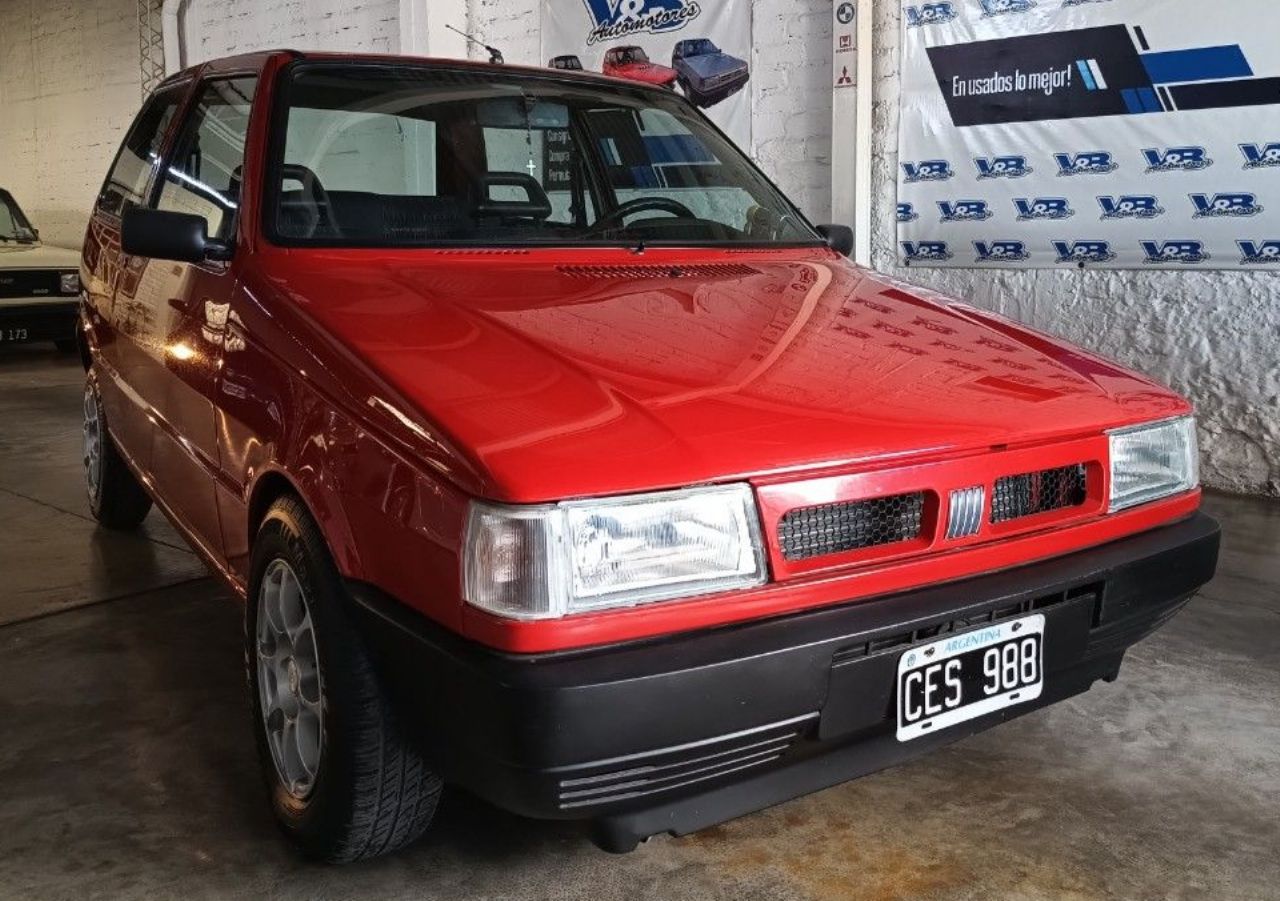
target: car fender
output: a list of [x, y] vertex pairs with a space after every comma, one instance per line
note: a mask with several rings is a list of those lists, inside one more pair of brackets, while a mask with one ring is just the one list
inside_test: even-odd
[[327, 432], [331, 429], [320, 404], [313, 402], [299, 418], [294, 437], [282, 445], [267, 441], [250, 449], [245, 458], [245, 508], [247, 512], [248, 546], [251, 551], [254, 535], [270, 503], [284, 491], [294, 493], [309, 511], [323, 534], [336, 566], [345, 577], [360, 578], [363, 574], [358, 551], [341, 496], [337, 490], [325, 449]]

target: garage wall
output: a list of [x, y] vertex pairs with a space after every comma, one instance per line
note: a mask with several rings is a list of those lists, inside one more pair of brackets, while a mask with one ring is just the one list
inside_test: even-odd
[[0, 183], [11, 190], [48, 243], [79, 248], [90, 209], [115, 152], [141, 100], [135, 0], [1, 0], [0, 5]]
[[1197, 406], [1206, 483], [1229, 490], [1280, 495], [1280, 279], [1274, 273], [1041, 270], [1021, 271], [903, 269], [896, 266], [896, 197], [899, 78], [900, 3], [879, 1], [876, 13], [873, 206], [873, 266], [908, 280], [963, 298], [1126, 363], [1165, 382], [1192, 398]]
[[182, 20], [188, 65], [223, 56], [264, 49], [285, 47], [303, 50], [360, 50], [379, 53], [396, 52], [399, 40], [399, 0], [290, 0], [268, 3], [257, 0], [188, 0]]
[[[831, 54], [831, 0], [752, 0], [754, 48], [751, 61], [752, 121], [752, 156], [813, 221], [826, 222], [830, 216]], [[540, 52], [541, 0], [471, 0], [470, 20], [483, 41], [502, 50], [508, 63], [544, 65]], [[472, 58], [487, 58], [487, 54], [472, 48]]]
[[[1199, 408], [1207, 483], [1234, 490], [1280, 495], [1280, 291], [1275, 274], [1069, 271], [1003, 272], [896, 268], [896, 200], [899, 4], [880, 0], [875, 15], [873, 262], [877, 267], [1066, 337], [1152, 374], [1191, 396]], [[49, 242], [78, 247], [94, 195], [140, 99], [134, 0], [0, 0], [0, 180], [18, 196]], [[814, 220], [829, 218], [831, 0], [753, 0], [753, 155]], [[401, 0], [298, 0], [269, 4], [245, 0], [189, 0], [184, 18], [188, 62], [265, 48], [398, 50]], [[505, 52], [511, 62], [539, 64], [540, 0], [456, 0], [466, 4], [468, 26]]]

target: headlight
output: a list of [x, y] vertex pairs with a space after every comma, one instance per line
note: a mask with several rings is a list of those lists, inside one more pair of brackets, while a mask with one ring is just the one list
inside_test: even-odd
[[1153, 424], [1109, 432], [1111, 477], [1109, 510], [1113, 512], [1193, 489], [1199, 484], [1197, 439], [1194, 417], [1186, 417]]
[[78, 294], [80, 290], [80, 281], [78, 273], [62, 273], [60, 276], [60, 291], [64, 294]]
[[464, 592], [467, 602], [500, 616], [524, 619], [556, 618], [568, 614], [704, 594], [758, 585], [766, 580], [766, 568], [757, 512], [751, 488], [745, 484], [608, 499], [522, 507], [473, 502], [466, 530]]

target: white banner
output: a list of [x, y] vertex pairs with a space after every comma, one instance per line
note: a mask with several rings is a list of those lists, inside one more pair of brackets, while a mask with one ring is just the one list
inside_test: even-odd
[[548, 66], [563, 68], [576, 67], [680, 90], [711, 117], [739, 147], [750, 147], [751, 133], [750, 98], [751, 0], [542, 0], [542, 54]]
[[976, 267], [1201, 268], [1280, 269], [1280, 5], [1273, 0], [1233, 0], [1207, 5], [1201, 0], [955, 0], [909, 3], [903, 9], [898, 225], [902, 261], [909, 265]]

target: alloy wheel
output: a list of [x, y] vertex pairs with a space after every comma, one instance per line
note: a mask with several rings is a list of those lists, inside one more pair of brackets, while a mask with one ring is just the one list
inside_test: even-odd
[[285, 560], [277, 558], [269, 564], [262, 579], [257, 598], [256, 648], [260, 710], [268, 746], [282, 786], [296, 800], [305, 800], [313, 790], [319, 770], [324, 741], [324, 718], [320, 664], [312, 620], [306, 594], [293, 568]]
[[87, 382], [83, 402], [83, 463], [85, 470], [86, 484], [90, 499], [96, 502], [101, 491], [103, 458], [103, 437], [102, 423], [96, 394], [92, 384]]

